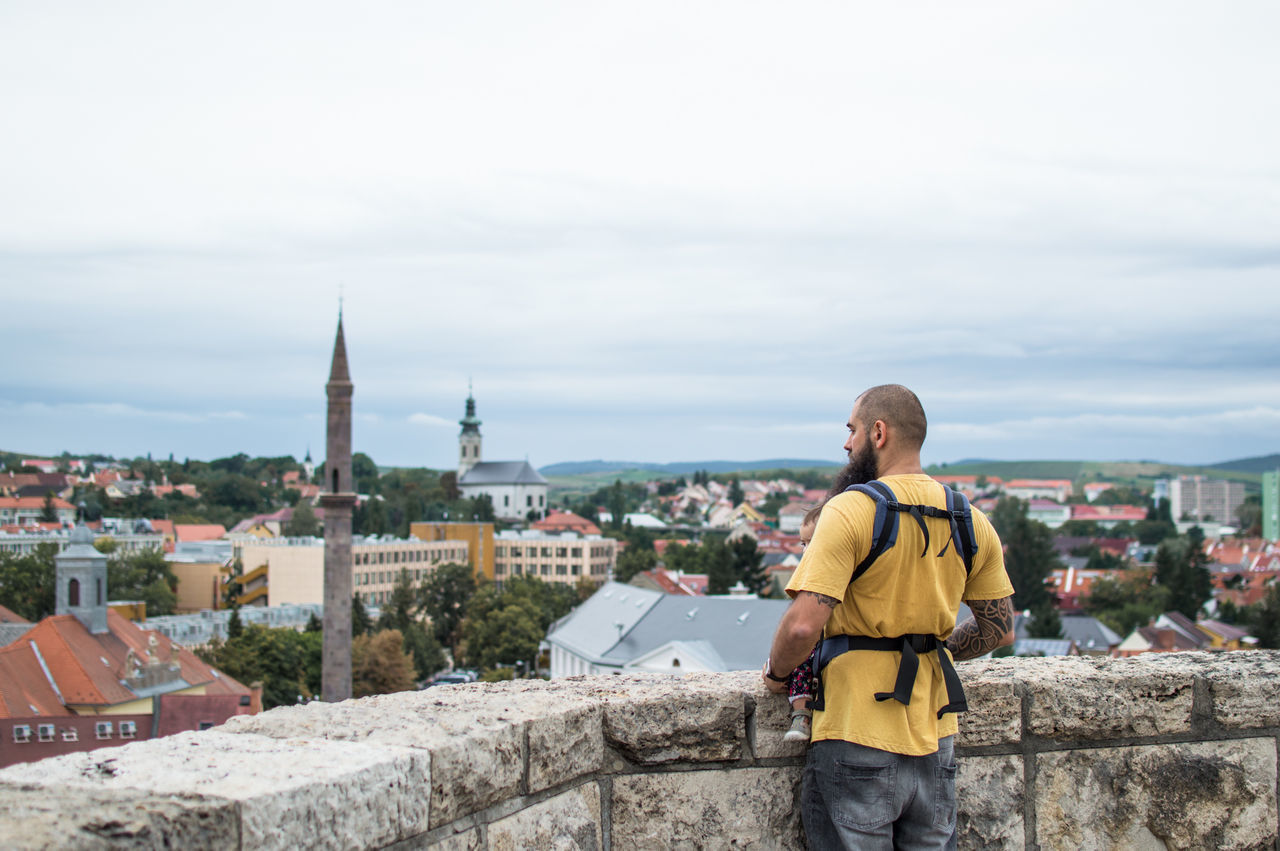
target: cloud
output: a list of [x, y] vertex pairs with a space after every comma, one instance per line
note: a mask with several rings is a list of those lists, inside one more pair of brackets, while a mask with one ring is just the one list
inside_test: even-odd
[[408, 416], [407, 420], [412, 424], [433, 427], [451, 427], [457, 424], [453, 421], [433, 414], [418, 412]]
[[1046, 441], [1061, 437], [1122, 437], [1133, 436], [1159, 438], [1172, 436], [1194, 438], [1221, 433], [1247, 434], [1265, 436], [1280, 431], [1280, 409], [1264, 406], [1257, 406], [1252, 408], [1201, 413], [1160, 416], [1135, 414], [1087, 413], [1059, 416], [1044, 416], [987, 423], [941, 422], [929, 426], [930, 438], [955, 442], [997, 442], [1038, 436]]
[[207, 423], [222, 420], [248, 420], [248, 415], [240, 411], [189, 411], [154, 409], [146, 409], [120, 402], [68, 402], [62, 403], [24, 402], [16, 404], [10, 401], [0, 401], [0, 407], [6, 407], [25, 417], [92, 418], [100, 417], [137, 419], [176, 423]]

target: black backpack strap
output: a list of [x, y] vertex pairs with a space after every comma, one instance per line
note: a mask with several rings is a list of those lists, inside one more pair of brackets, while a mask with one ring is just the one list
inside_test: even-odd
[[[951, 527], [951, 539], [955, 542], [958, 553], [962, 556], [967, 576], [971, 573], [973, 562], [977, 552], [977, 545], [970, 503], [964, 494], [943, 485], [946, 495], [946, 501]], [[945, 545], [939, 556], [946, 552]]]
[[820, 642], [814, 667], [818, 682], [818, 692], [811, 708], [821, 711], [825, 709], [824, 678], [822, 673], [828, 663], [837, 656], [852, 650], [898, 651], [901, 655], [893, 691], [874, 693], [874, 699], [878, 702], [893, 699], [905, 706], [910, 704], [911, 696], [919, 667], [919, 654], [933, 652], [937, 654], [949, 702], [936, 712], [938, 718], [947, 713], [967, 712], [967, 703], [963, 688], [944, 642], [932, 635], [910, 634], [896, 637], [876, 637], [841, 635], [833, 636]]
[[897, 506], [896, 498], [891, 489], [881, 481], [876, 480], [863, 484], [856, 484], [846, 488], [846, 492], [857, 492], [866, 495], [875, 502], [876, 508], [873, 526], [871, 547], [867, 556], [857, 565], [850, 578], [851, 583], [861, 576], [881, 554], [895, 543], [898, 531], [898, 512], [890, 506]]

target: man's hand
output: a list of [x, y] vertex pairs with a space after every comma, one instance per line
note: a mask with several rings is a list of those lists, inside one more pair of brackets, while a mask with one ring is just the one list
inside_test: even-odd
[[958, 626], [947, 640], [946, 645], [955, 660], [959, 661], [980, 657], [996, 647], [1012, 644], [1014, 640], [1013, 626], [1014, 616], [1011, 597], [994, 600], [966, 600], [975, 618]]
[[[767, 659], [762, 672], [762, 679], [767, 689], [771, 692], [777, 694], [783, 694], [787, 689], [787, 684], [785, 681], [781, 682], [773, 679], [769, 676], [771, 672], [770, 668], [771, 662]], [[776, 676], [780, 676], [776, 672], [772, 672]]]
[[[791, 603], [778, 626], [771, 649], [769, 664], [773, 665], [773, 675], [786, 676], [806, 660], [822, 635], [822, 631], [833, 610], [841, 602], [835, 598], [809, 591], [800, 591]], [[781, 694], [785, 688], [785, 683], [775, 683], [763, 675], [768, 671], [761, 673], [770, 691]]]

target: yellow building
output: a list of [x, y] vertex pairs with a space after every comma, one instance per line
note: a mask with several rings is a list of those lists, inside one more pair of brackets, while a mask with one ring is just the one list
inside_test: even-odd
[[495, 560], [494, 527], [492, 523], [462, 522], [415, 522], [410, 525], [410, 536], [425, 541], [461, 541], [467, 544], [470, 558], [469, 563], [473, 571], [482, 572], [485, 577], [491, 580], [495, 578]]
[[500, 533], [495, 542], [495, 576], [500, 581], [510, 576], [525, 575], [536, 576], [547, 582], [576, 585], [584, 577], [598, 585], [608, 580], [616, 564], [617, 540], [594, 535], [583, 536], [573, 532], [550, 533], [534, 530], [516, 531], [510, 530]]
[[[233, 553], [240, 561], [243, 573], [235, 580], [243, 587], [238, 602], [242, 605], [323, 604], [324, 542], [323, 538], [283, 538], [257, 541], [245, 540], [235, 542]], [[402, 539], [354, 537], [352, 545], [353, 591], [368, 605], [380, 605], [386, 603], [402, 569], [409, 570], [411, 580], [416, 587], [437, 565], [448, 563], [469, 563], [468, 545], [465, 541], [449, 540], [429, 542], [414, 538]]]
[[179, 613], [193, 613], [208, 609], [216, 610], [222, 608], [223, 583], [230, 570], [220, 561], [197, 560], [187, 561], [179, 560], [171, 556], [166, 559], [178, 582], [174, 612]]

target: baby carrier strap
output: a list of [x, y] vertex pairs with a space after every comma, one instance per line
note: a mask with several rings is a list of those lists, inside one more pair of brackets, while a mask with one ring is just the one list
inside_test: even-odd
[[943, 556], [953, 541], [964, 562], [966, 575], [970, 574], [977, 547], [970, 503], [965, 495], [939, 483], [944, 491], [946, 509], [929, 505], [899, 503], [890, 487], [879, 479], [867, 483], [851, 485], [845, 491], [862, 493], [872, 499], [875, 504], [871, 547], [867, 555], [854, 569], [849, 582], [856, 581], [887, 549], [896, 543], [899, 526], [899, 514], [906, 513], [914, 519], [921, 531], [925, 542], [921, 557], [927, 554], [930, 543], [930, 534], [923, 517], [946, 518], [950, 526], [950, 536], [937, 556]]
[[962, 685], [943, 641], [932, 635], [922, 634], [908, 634], [903, 636], [878, 638], [868, 636], [838, 635], [823, 639], [819, 644], [817, 656], [814, 665], [818, 686], [812, 709], [825, 710], [825, 677], [822, 672], [833, 658], [852, 650], [896, 651], [902, 653], [893, 691], [874, 693], [877, 702], [893, 699], [906, 706], [910, 704], [911, 696], [919, 666], [919, 654], [933, 652], [937, 654], [947, 694], [948, 703], [937, 711], [938, 718], [949, 712], [957, 713], [967, 711], [967, 702]]

